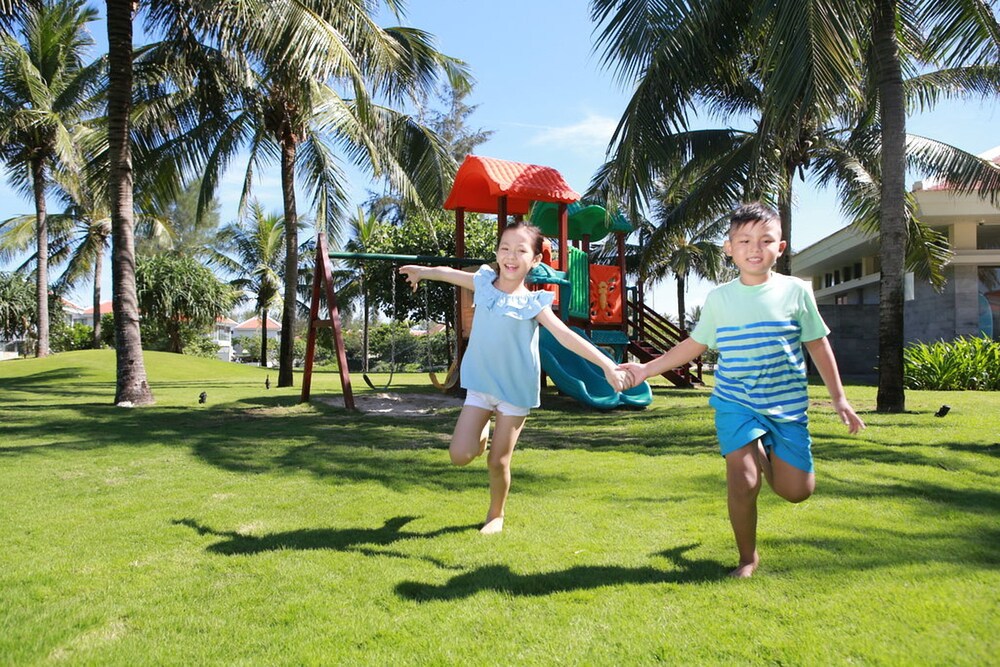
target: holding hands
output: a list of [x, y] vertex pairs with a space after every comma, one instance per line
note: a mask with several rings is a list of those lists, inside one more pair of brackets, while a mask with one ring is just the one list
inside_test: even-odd
[[645, 364], [637, 363], [625, 363], [617, 366], [617, 371], [623, 374], [626, 380], [625, 389], [635, 387], [647, 379], [649, 375], [646, 368]]
[[633, 386], [632, 379], [628, 372], [619, 367], [611, 367], [604, 370], [606, 380], [616, 391], [621, 392]]

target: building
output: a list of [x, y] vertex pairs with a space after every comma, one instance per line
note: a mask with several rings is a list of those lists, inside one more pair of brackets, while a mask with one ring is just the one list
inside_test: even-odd
[[[924, 223], [947, 236], [954, 256], [946, 269], [947, 283], [941, 293], [908, 273], [904, 279], [904, 342], [950, 340], [964, 336], [987, 336], [1000, 341], [1000, 206], [976, 195], [956, 193], [948, 184], [926, 180], [915, 183], [912, 193], [918, 205], [917, 216]], [[874, 240], [848, 226], [795, 254], [792, 259], [792, 274], [812, 282], [818, 305], [832, 332], [830, 337], [842, 373], [847, 376], [874, 376], [877, 370], [880, 277], [878, 251]], [[1000, 165], [1000, 146], [979, 156]]]
[[[252, 338], [260, 341], [262, 330], [262, 320], [258, 317], [254, 317], [234, 325], [231, 335], [231, 339], [246, 338]], [[268, 316], [266, 320], [269, 353], [269, 357], [276, 353], [278, 348], [277, 340], [280, 336], [281, 324]], [[231, 360], [240, 361], [243, 351], [237, 342], [233, 346]]]
[[237, 323], [229, 317], [221, 317], [217, 319], [210, 338], [219, 348], [217, 354], [218, 359], [229, 362], [234, 360], [234, 354], [232, 345], [232, 341]]

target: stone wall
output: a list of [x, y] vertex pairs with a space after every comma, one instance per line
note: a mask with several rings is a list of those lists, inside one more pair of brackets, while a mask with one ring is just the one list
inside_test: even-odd
[[[819, 311], [831, 331], [829, 338], [842, 378], [860, 381], [873, 381], [877, 379], [879, 306], [872, 304], [854, 305], [819, 305]], [[810, 366], [811, 372], [815, 370]]]

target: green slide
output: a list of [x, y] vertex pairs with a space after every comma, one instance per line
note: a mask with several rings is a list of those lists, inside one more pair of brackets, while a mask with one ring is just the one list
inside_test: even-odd
[[[542, 367], [545, 372], [561, 392], [586, 405], [603, 410], [608, 410], [620, 407], [645, 407], [652, 402], [652, 393], [649, 385], [645, 382], [623, 392], [618, 392], [608, 384], [600, 368], [565, 348], [545, 328], [539, 328], [539, 345]], [[574, 327], [574, 331], [587, 339], [585, 332]]]

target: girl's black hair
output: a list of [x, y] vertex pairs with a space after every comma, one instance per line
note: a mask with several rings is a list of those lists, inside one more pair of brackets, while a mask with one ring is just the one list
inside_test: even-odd
[[[535, 255], [539, 255], [543, 253], [544, 235], [538, 227], [526, 221], [516, 221], [507, 225], [503, 231], [515, 229], [522, 229], [528, 232], [532, 237], [531, 244]], [[497, 248], [499, 248], [502, 233], [497, 242]]]

